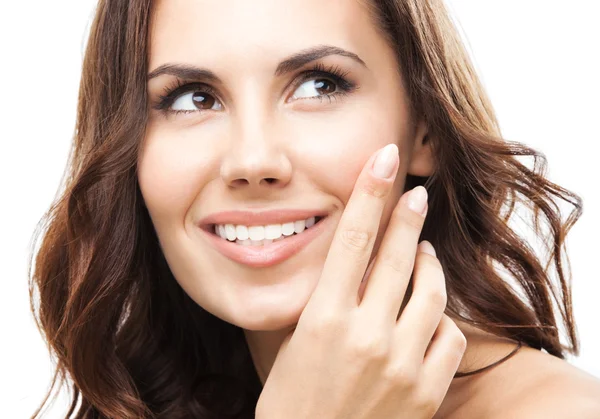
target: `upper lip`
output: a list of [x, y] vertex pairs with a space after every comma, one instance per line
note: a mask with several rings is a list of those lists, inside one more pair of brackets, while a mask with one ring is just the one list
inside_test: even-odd
[[259, 225], [280, 224], [302, 220], [312, 217], [325, 217], [328, 211], [316, 209], [275, 209], [271, 210], [258, 212], [233, 210], [214, 213], [200, 220], [199, 225], [205, 227], [214, 224], [227, 224], [251, 226]]

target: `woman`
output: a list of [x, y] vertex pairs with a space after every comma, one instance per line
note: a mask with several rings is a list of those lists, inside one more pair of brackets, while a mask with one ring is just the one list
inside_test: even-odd
[[[544, 178], [543, 156], [523, 145], [502, 141], [493, 111], [440, 0], [401, 0], [188, 1], [104, 0], [99, 3], [86, 52], [80, 91], [77, 128], [65, 191], [47, 215], [48, 227], [36, 257], [31, 286], [40, 292], [39, 323], [59, 361], [54, 381], [72, 377], [74, 397], [68, 417], [257, 418], [484, 418], [599, 417], [599, 381], [563, 361], [567, 352], [579, 352], [568, 279], [562, 263], [564, 237], [581, 213], [580, 198]], [[518, 202], [533, 206], [536, 221], [550, 225], [551, 260], [542, 260], [506, 223]], [[564, 199], [576, 207], [564, 224], [554, 199]], [[533, 170], [515, 158], [522, 155], [535, 157]], [[566, 329], [566, 345], [559, 340], [560, 325]], [[499, 266], [511, 275], [501, 277]]]

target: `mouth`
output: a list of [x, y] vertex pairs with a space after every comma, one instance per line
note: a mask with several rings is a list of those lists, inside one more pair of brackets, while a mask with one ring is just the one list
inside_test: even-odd
[[202, 225], [201, 229], [212, 245], [223, 255], [236, 262], [253, 267], [268, 267], [282, 262], [296, 254], [311, 242], [324, 230], [328, 220], [328, 215], [316, 215], [308, 218], [281, 224], [260, 225], [208, 224]]

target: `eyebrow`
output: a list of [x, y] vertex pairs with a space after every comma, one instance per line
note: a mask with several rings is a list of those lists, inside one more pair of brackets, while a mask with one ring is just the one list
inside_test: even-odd
[[[366, 68], [365, 62], [356, 54], [338, 47], [329, 45], [322, 45], [314, 47], [308, 48], [290, 56], [278, 64], [274, 74], [280, 76], [294, 71], [308, 63], [331, 55], [339, 55], [351, 58]], [[207, 69], [185, 64], [174, 64], [168, 63], [160, 66], [148, 74], [147, 81], [165, 74], [171, 75], [188, 80], [197, 80], [202, 79], [213, 82], [218, 82], [219, 78], [215, 73]]]

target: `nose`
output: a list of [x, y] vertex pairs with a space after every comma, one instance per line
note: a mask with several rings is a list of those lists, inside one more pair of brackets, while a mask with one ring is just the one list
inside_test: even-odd
[[[284, 188], [290, 181], [292, 172], [291, 164], [286, 154], [282, 142], [277, 139], [271, 123], [265, 122], [258, 123], [255, 118], [253, 122], [245, 125], [239, 129], [231, 142], [231, 146], [222, 160], [220, 175], [227, 186], [233, 189], [258, 192]], [[271, 129], [266, 128], [271, 124]]]

